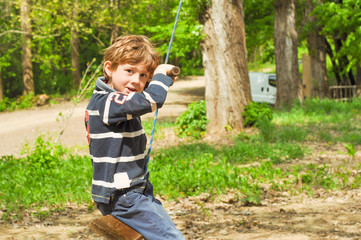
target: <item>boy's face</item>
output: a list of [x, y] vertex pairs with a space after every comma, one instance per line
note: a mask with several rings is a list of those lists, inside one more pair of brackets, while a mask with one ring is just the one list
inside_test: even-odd
[[146, 83], [150, 78], [150, 73], [147, 69], [142, 63], [134, 65], [128, 64], [120, 64], [115, 70], [111, 71], [111, 62], [107, 60], [104, 64], [104, 68], [106, 72], [110, 79], [108, 83], [112, 88], [119, 92], [126, 94], [133, 92], [142, 92], [144, 88]]

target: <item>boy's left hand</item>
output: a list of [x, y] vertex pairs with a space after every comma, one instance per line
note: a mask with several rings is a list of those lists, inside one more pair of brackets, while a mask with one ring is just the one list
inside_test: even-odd
[[[170, 76], [175, 82], [180, 72], [180, 69], [174, 65], [170, 64], [161, 64], [155, 69], [154, 74], [161, 73], [165, 75]], [[172, 70], [173, 68], [173, 72]]]

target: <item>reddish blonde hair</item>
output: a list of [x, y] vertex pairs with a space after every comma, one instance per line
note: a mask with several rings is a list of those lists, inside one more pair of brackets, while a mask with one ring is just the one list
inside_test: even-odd
[[[115, 71], [120, 64], [129, 64], [133, 65], [141, 63], [145, 65], [147, 69], [150, 73], [152, 75], [160, 60], [159, 55], [155, 50], [153, 45], [149, 38], [145, 36], [139, 35], [127, 35], [125, 36], [121, 36], [115, 39], [110, 46], [103, 51], [104, 57], [103, 62], [107, 61], [111, 62], [111, 71]], [[103, 69], [104, 75], [107, 80], [109, 80], [109, 77]]]

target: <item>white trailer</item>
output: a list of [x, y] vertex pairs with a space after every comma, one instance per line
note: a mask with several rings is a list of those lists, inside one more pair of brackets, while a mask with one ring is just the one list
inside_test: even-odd
[[250, 85], [251, 91], [252, 101], [257, 102], [265, 102], [274, 105], [276, 101], [276, 74], [269, 73], [253, 72], [249, 72]]

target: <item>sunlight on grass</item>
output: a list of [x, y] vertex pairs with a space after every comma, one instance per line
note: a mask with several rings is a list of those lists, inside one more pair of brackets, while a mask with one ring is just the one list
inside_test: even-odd
[[[356, 99], [352, 102], [336, 102], [328, 100], [306, 100], [305, 105], [297, 105], [289, 111], [273, 111], [273, 118], [260, 118], [255, 125], [258, 130], [251, 134], [239, 133], [229, 145], [211, 145], [200, 140], [190, 143], [153, 151], [150, 166], [150, 179], [154, 185], [155, 193], [163, 196], [168, 199], [198, 195], [204, 192], [215, 194], [226, 193], [231, 189], [237, 189], [241, 200], [250, 204], [258, 204], [265, 196], [262, 188], [266, 186], [273, 191], [286, 191], [292, 194], [307, 193], [311, 195], [315, 189], [322, 188], [326, 190], [356, 188], [361, 187], [361, 165], [333, 167], [325, 164], [311, 164], [305, 165], [295, 164], [281, 168], [279, 164], [294, 163], [308, 155], [313, 150], [306, 146], [310, 142], [331, 144], [338, 142], [345, 145], [345, 152], [351, 160], [355, 158], [357, 146], [361, 145], [360, 100]], [[13, 221], [21, 217], [21, 212], [30, 208], [38, 216], [44, 216], [54, 209], [60, 209], [66, 202], [91, 204], [90, 191], [91, 187], [92, 169], [90, 157], [70, 154], [69, 150], [41, 134], [36, 140], [34, 149], [28, 146], [24, 148], [25, 157], [1, 156], [0, 161], [0, 209], [3, 220]], [[169, 121], [159, 121], [156, 130], [157, 138], [162, 138], [162, 129], [175, 128], [175, 122]], [[151, 120], [143, 122], [146, 133], [150, 134], [153, 122]], [[49, 208], [48, 212], [41, 211], [43, 207]]]

